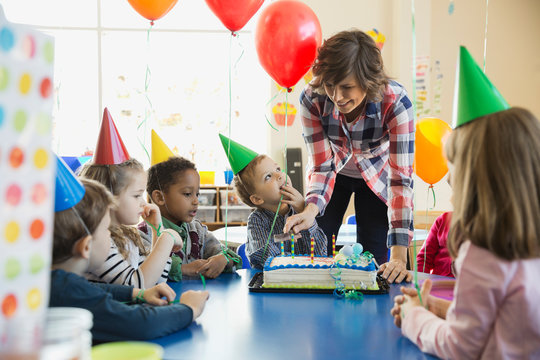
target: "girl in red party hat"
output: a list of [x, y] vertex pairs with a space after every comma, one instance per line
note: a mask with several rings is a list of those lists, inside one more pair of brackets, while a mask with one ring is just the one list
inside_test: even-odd
[[[147, 203], [144, 199], [147, 177], [142, 165], [139, 161], [130, 157], [125, 147], [108, 110], [105, 108], [99, 137], [93, 159], [83, 167], [80, 176], [96, 180], [105, 185], [114, 196], [117, 203], [116, 209], [112, 211], [112, 216], [110, 229], [113, 242], [106, 262], [99, 268], [87, 274], [87, 279], [95, 281], [131, 285], [141, 288], [149, 287], [167, 280], [168, 274], [171, 264], [170, 255], [174, 248], [181, 248], [183, 242], [177, 232], [171, 230], [161, 230], [161, 215], [159, 209], [156, 205]], [[150, 236], [139, 232], [134, 226], [139, 222], [140, 216], [154, 228]]]

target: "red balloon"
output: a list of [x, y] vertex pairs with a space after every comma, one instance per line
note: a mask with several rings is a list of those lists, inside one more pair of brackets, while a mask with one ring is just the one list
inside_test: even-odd
[[214, 14], [219, 18], [226, 28], [233, 32], [237, 31], [243, 28], [247, 22], [248, 22], [261, 6], [264, 0], [206, 0], [207, 4]]
[[317, 50], [321, 43], [322, 35], [319, 21], [312, 9], [302, 2], [291, 0], [280, 0], [271, 4], [263, 10], [258, 21], [255, 34], [255, 44], [260, 63], [268, 74], [281, 86], [290, 88], [296, 84], [310, 68], [316, 58]]
[[152, 25], [154, 20], [160, 19], [162, 17], [166, 14], [174, 7], [178, 0], [128, 0], [131, 6], [141, 15], [151, 21]]

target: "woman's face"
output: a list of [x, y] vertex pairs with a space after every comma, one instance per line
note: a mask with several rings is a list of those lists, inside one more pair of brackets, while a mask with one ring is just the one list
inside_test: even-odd
[[337, 84], [329, 82], [324, 82], [324, 88], [327, 94], [341, 113], [346, 114], [350, 113], [360, 106], [366, 95], [358, 83], [354, 75], [351, 72], [347, 77]]

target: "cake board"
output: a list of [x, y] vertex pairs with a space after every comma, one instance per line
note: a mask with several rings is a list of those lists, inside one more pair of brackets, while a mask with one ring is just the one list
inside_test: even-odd
[[[258, 272], [253, 276], [248, 285], [249, 290], [250, 292], [283, 293], [298, 293], [321, 294], [333, 294], [335, 289], [320, 289], [298, 288], [266, 288], [262, 287], [264, 279], [263, 277], [264, 273], [262, 272]], [[387, 294], [390, 287], [386, 279], [383, 278], [379, 275], [377, 275], [377, 283], [379, 287], [379, 290], [360, 289], [355, 290], [367, 295], [376, 294]]]

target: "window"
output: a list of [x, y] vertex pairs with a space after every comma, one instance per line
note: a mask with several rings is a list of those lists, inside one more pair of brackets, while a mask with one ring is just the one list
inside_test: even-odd
[[[266, 152], [266, 136], [256, 138], [252, 134], [264, 134], [268, 125], [264, 117], [271, 90], [271, 81], [258, 62], [253, 38], [256, 16], [241, 30], [240, 36], [231, 38], [230, 32], [223, 26], [202, 0], [182, 0], [150, 29], [149, 21], [137, 13], [126, 0], [3, 0], [4, 13], [10, 21], [31, 24], [55, 37], [55, 98], [53, 141], [53, 150], [61, 155], [79, 155], [94, 149], [104, 106], [108, 108], [130, 154], [148, 166], [151, 149], [150, 134], [153, 128], [173, 151], [194, 161], [200, 170], [224, 170], [228, 165], [217, 134], [221, 132], [227, 135], [229, 120], [229, 88], [232, 94], [231, 137], [256, 151]], [[229, 85], [229, 60], [232, 68], [231, 85]]]

